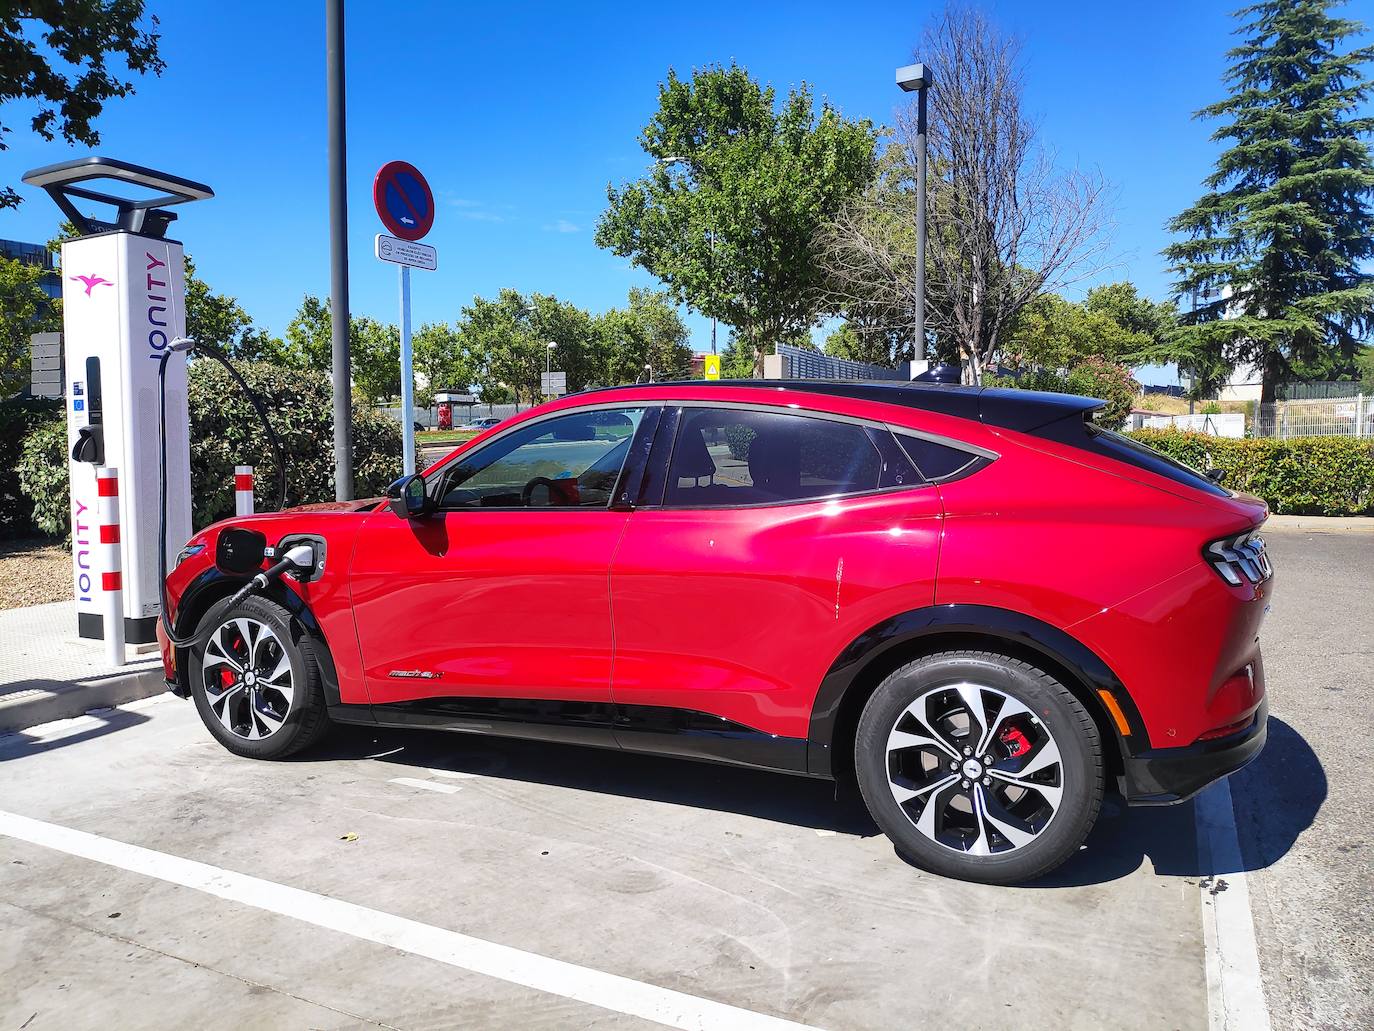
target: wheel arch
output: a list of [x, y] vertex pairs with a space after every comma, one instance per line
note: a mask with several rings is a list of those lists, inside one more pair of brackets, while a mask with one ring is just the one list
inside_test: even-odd
[[[284, 607], [291, 614], [293, 633], [311, 638], [327, 707], [337, 707], [341, 701], [337, 675], [328, 643], [318, 622], [303, 599], [279, 580], [271, 583], [261, 595]], [[214, 604], [230, 596], [247, 582], [246, 578], [237, 578], [225, 575], [212, 567], [190, 584], [182, 596], [176, 609], [175, 628], [178, 636], [191, 633]], [[175, 663], [179, 688], [184, 697], [189, 697], [190, 685], [188, 678], [188, 648], [177, 648]]]
[[[1120, 679], [1098, 655], [1071, 635], [1024, 613], [989, 606], [949, 604], [902, 612], [870, 628], [849, 644], [831, 666], [819, 688], [809, 724], [807, 753], [808, 773], [843, 780], [853, 776], [853, 744], [861, 711], [874, 690], [895, 669], [925, 655], [953, 649], [991, 651], [1027, 661], [1053, 676], [1078, 698], [1099, 728], [1113, 777], [1122, 774], [1125, 756], [1133, 753], [1131, 738], [1145, 747], [1149, 744], [1141, 717]], [[1123, 734], [1100, 692], [1107, 692], [1116, 703], [1129, 733]]]

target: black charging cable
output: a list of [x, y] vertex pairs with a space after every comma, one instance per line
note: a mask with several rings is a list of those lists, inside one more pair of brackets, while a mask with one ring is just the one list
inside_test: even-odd
[[[253, 392], [239, 372], [217, 346], [193, 341], [183, 336], [173, 340], [162, 353], [159, 364], [159, 506], [158, 560], [160, 616], [164, 632], [172, 646], [186, 648], [198, 644], [208, 636], [209, 630], [178, 638], [171, 623], [166, 589], [167, 567], [167, 444], [166, 421], [166, 370], [173, 353], [190, 353], [205, 354], [221, 363], [250, 400], [263, 426], [276, 457], [279, 491], [277, 511], [286, 507], [286, 473], [284, 452], [260, 398]], [[260, 589], [294, 563], [288, 558], [279, 562], [264, 573], [260, 574], [233, 595], [217, 604], [216, 609], [226, 611], [241, 601], [255, 589]], [[206, 620], [207, 627], [213, 627], [215, 622]]]

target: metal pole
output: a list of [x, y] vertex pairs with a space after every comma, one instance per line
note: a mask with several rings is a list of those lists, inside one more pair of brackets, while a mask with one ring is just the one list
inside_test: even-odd
[[915, 280], [915, 337], [913, 358], [917, 361], [926, 358], [925, 309], [926, 232], [927, 130], [927, 87], [922, 86], [918, 91], [917, 148], [918, 170], [917, 199], [917, 238]]
[[410, 267], [402, 265], [399, 269], [400, 282], [401, 328], [400, 350], [403, 445], [403, 473], [408, 476], [415, 472], [414, 404], [413, 391], [414, 379], [411, 334]]
[[[711, 328], [711, 352], [713, 355], [717, 354], [717, 318], [713, 314]], [[711, 230], [709, 234], [710, 243], [711, 273], [713, 280], [715, 273], [715, 237], [714, 230]]]
[[346, 128], [344, 29], [344, 0], [326, 0], [328, 157], [330, 200], [332, 361], [335, 471], [336, 500], [351, 500], [353, 496], [353, 475], [351, 445], [351, 361], [350, 357], [347, 237]]

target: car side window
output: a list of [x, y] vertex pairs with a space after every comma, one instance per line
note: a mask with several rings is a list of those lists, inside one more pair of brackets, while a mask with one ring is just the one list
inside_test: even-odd
[[527, 509], [570, 508], [605, 508], [609, 505], [636, 429], [644, 414], [643, 407], [581, 411], [540, 421], [509, 433], [442, 469], [433, 486], [440, 511], [476, 508]]
[[716, 507], [792, 502], [879, 489], [883, 465], [878, 451], [861, 425], [797, 415], [738, 409], [687, 407], [683, 410], [669, 468], [664, 501], [667, 506]]
[[912, 434], [894, 432], [894, 436], [923, 476], [932, 481], [948, 479], [964, 472], [975, 463], [985, 463], [980, 456]]

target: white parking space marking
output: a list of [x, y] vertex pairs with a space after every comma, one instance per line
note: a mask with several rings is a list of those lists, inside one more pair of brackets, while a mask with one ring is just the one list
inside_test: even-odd
[[1236, 828], [1229, 782], [1225, 778], [1198, 794], [1195, 803], [1200, 868], [1206, 875], [1200, 881], [1210, 1031], [1269, 1031], [1271, 1025], [1264, 995], [1247, 882]]
[[180, 857], [0, 810], [0, 834], [74, 856], [198, 891], [511, 983], [680, 1029], [728, 1029], [742, 1031], [781, 1031], [809, 1026], [532, 953], [303, 890]]
[[422, 768], [420, 771], [432, 776], [450, 779], [476, 779], [478, 775], [470, 772], [449, 770], [432, 768]]
[[443, 783], [432, 782], [406, 777], [392, 778], [389, 783], [438, 792], [451, 794], [462, 790], [460, 786]]

